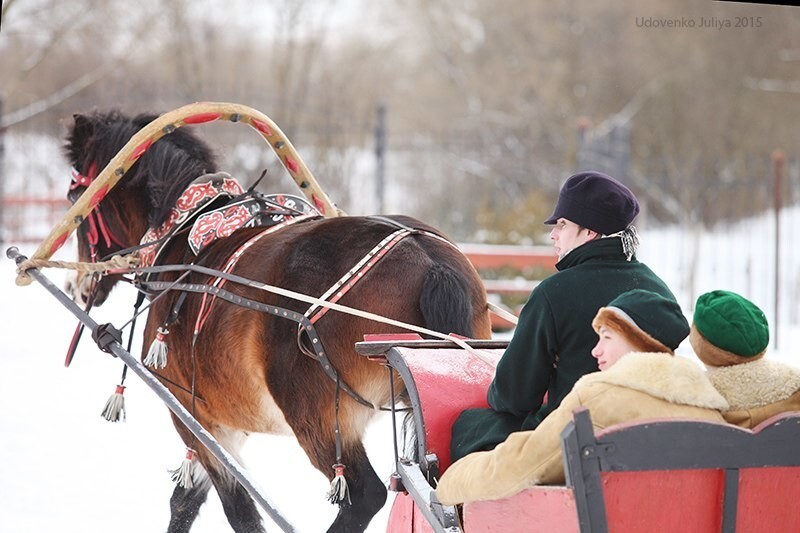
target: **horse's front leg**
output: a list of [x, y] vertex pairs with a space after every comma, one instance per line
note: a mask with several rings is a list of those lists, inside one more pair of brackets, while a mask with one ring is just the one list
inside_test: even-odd
[[171, 515], [168, 529], [168, 533], [188, 533], [196, 519], [200, 508], [206, 501], [210, 486], [209, 480], [206, 476], [203, 481], [197, 483], [191, 488], [185, 488], [177, 484], [170, 500], [170, 505]]
[[220, 498], [225, 515], [233, 530], [237, 533], [264, 533], [265, 531], [260, 513], [253, 499], [242, 485], [230, 474], [226, 470], [212, 471], [209, 474]]
[[[198, 513], [200, 506], [204, 503], [211, 484], [215, 487], [222, 504], [223, 510], [230, 525], [236, 533], [265, 533], [261, 515], [253, 499], [245, 489], [202, 444], [196, 443], [193, 435], [173, 416], [176, 428], [187, 446], [195, 450], [196, 458], [204, 468], [195, 470], [192, 480], [193, 486], [189, 489], [177, 485], [171, 499], [171, 518], [168, 533], [188, 533]], [[247, 437], [244, 431], [221, 427], [200, 418], [198, 422], [205, 427], [214, 437], [239, 463], [243, 464], [239, 453]]]

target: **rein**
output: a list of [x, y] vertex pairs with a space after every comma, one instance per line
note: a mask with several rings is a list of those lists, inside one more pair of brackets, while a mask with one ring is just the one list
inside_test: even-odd
[[306, 334], [314, 350], [314, 356], [330, 379], [338, 383], [342, 390], [364, 406], [375, 409], [379, 408], [359, 395], [341, 379], [325, 353], [322, 343], [313, 326], [309, 320], [301, 314], [284, 308], [266, 304], [238, 295], [214, 285], [186, 283], [179, 283], [156, 281], [147, 281], [139, 284], [144, 291], [156, 291], [170, 289], [187, 292], [202, 293], [205, 297], [210, 295], [214, 298], [219, 298], [240, 306], [290, 320], [298, 323], [301, 332]]
[[[472, 347], [462, 339], [453, 335], [440, 333], [423, 327], [410, 324], [392, 319], [366, 311], [336, 303], [325, 301], [312, 296], [287, 289], [267, 284], [232, 274], [194, 264], [186, 265], [166, 265], [151, 267], [141, 267], [129, 270], [117, 271], [111, 273], [128, 273], [183, 272], [190, 271], [213, 277], [220, 277], [235, 283], [311, 304], [317, 304], [347, 314], [398, 327], [425, 335], [452, 342], [493, 367], [495, 363], [493, 358], [487, 356], [478, 350]], [[181, 286], [167, 282], [140, 282], [140, 286], [145, 290], [149, 288], [158, 290], [172, 286], [177, 289]]]
[[[85, 218], [88, 222], [89, 228], [86, 234], [90, 249], [90, 255], [93, 262], [97, 262], [97, 246], [102, 238], [106, 248], [110, 248], [114, 244], [124, 249], [125, 245], [121, 241], [109, 228], [100, 209], [97, 205], [94, 210], [90, 211]], [[91, 163], [89, 170], [88, 175], [81, 174], [77, 169], [73, 168], [71, 172], [71, 182], [69, 188], [70, 193], [82, 187], [88, 188], [97, 177], [97, 167], [95, 163]]]

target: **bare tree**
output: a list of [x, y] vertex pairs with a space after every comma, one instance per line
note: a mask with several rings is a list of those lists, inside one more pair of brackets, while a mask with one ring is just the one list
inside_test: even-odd
[[[19, 125], [51, 110], [100, 81], [122, 66], [157, 29], [157, 2], [143, 2], [134, 14], [130, 14], [122, 3], [97, 0], [85, 0], [74, 2], [59, 2], [54, 0], [30, 1], [18, 1], [5, 3], [3, 10], [4, 30], [0, 35], [0, 69], [4, 74], [0, 83], [0, 94], [5, 102], [5, 113], [0, 119], [0, 127], [7, 128]], [[51, 116], [49, 123], [57, 123]]]

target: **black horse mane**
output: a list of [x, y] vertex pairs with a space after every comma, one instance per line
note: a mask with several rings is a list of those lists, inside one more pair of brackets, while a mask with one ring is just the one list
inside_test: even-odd
[[[190, 183], [200, 175], [217, 171], [214, 154], [207, 144], [187, 129], [179, 129], [155, 142], [133, 166], [120, 183], [121, 187], [128, 190], [143, 188], [151, 207], [148, 220], [150, 227], [158, 227], [166, 218], [170, 209]], [[74, 115], [75, 122], [66, 139], [65, 152], [73, 166], [85, 174], [92, 162], [96, 162], [98, 173], [112, 159], [134, 134], [158, 117], [154, 114], [139, 114], [131, 118], [116, 110], [105, 112], [96, 111], [88, 115]]]

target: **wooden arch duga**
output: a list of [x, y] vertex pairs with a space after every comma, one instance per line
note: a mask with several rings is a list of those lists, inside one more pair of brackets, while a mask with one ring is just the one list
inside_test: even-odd
[[41, 261], [49, 260], [57, 250], [61, 248], [72, 233], [154, 142], [183, 126], [203, 124], [221, 120], [249, 125], [265, 139], [304, 195], [324, 217], [333, 217], [345, 214], [330, 199], [316, 180], [292, 144], [276, 124], [266, 115], [250, 107], [241, 104], [214, 102], [201, 102], [186, 105], [160, 116], [135, 134], [101, 172], [39, 246], [32, 256], [18, 266], [16, 284], [22, 286], [29, 285], [33, 279], [26, 273], [27, 269]]

